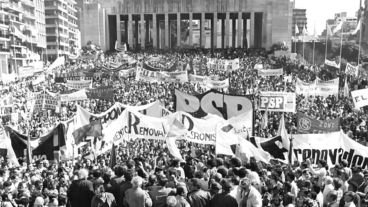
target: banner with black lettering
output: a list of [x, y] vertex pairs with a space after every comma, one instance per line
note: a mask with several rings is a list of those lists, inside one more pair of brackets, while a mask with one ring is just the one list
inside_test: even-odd
[[136, 81], [153, 82], [160, 82], [158, 81], [162, 79], [161, 78], [162, 74], [158, 71], [152, 71], [141, 68], [137, 68], [136, 75]]
[[340, 119], [338, 118], [330, 120], [318, 120], [298, 112], [297, 116], [298, 122], [297, 120], [297, 125], [298, 133], [301, 134], [311, 134], [328, 133], [335, 132], [340, 130]]
[[206, 83], [209, 78], [208, 76], [203, 76], [190, 74], [188, 75], [189, 77], [189, 81], [195, 83], [203, 84]]
[[317, 78], [316, 80], [309, 83], [307, 83], [299, 79], [297, 79], [296, 88], [296, 94], [302, 94], [306, 96], [320, 96], [327, 97], [331, 95], [337, 96], [338, 95], [339, 87], [339, 78], [333, 79], [328, 81], [324, 81]]
[[352, 166], [360, 167], [363, 169], [368, 169], [368, 147], [362, 145], [353, 140], [341, 131], [327, 134], [301, 134], [293, 135], [293, 152], [298, 161], [302, 162], [309, 158], [316, 164], [320, 160], [327, 160], [327, 162], [330, 167], [336, 164], [341, 163], [342, 160], [346, 160], [348, 163], [348, 167], [354, 167]]
[[279, 76], [283, 75], [283, 68], [279, 68], [281, 69], [259, 69], [258, 72], [258, 76]]
[[66, 85], [69, 89], [73, 89], [78, 90], [88, 88], [92, 88], [92, 80], [68, 80], [66, 81]]
[[[39, 160], [44, 158], [48, 160], [53, 160], [58, 159], [57, 153], [60, 151], [60, 147], [65, 146], [65, 136], [64, 138], [65, 131], [64, 124], [60, 124], [52, 130], [46, 135], [39, 138], [31, 138], [31, 144], [33, 159]], [[7, 128], [11, 140], [11, 144], [17, 157], [24, 157], [26, 153], [27, 143], [27, 136], [20, 133], [11, 128]]]
[[205, 86], [210, 89], [227, 89], [229, 86], [229, 78], [226, 79], [221, 81], [215, 80], [211, 80], [209, 77], [205, 83]]
[[35, 98], [34, 111], [51, 110], [56, 110], [57, 106], [58, 108], [60, 103], [60, 98], [59, 94], [52, 93], [46, 90], [43, 91], [38, 93], [35, 93]]
[[354, 104], [357, 109], [359, 109], [368, 105], [368, 89], [364, 89], [360, 90], [352, 91], [351, 93]]
[[356, 76], [358, 76], [359, 70], [359, 66], [354, 66], [349, 63], [347, 63], [346, 66], [345, 73], [349, 75]]
[[240, 67], [240, 62], [239, 58], [238, 58], [231, 60], [222, 59], [212, 58], [208, 58], [207, 61], [207, 67], [211, 69], [212, 70], [216, 70], [229, 71], [238, 70]]
[[260, 92], [260, 100], [259, 109], [262, 111], [266, 111], [266, 110], [270, 111], [285, 112], [290, 112], [295, 113], [296, 111], [296, 94], [294, 93], [280, 92]]
[[89, 99], [98, 99], [109, 100], [113, 100], [114, 96], [114, 88], [111, 86], [104, 86], [95, 89], [91, 89], [87, 90], [87, 95]]
[[65, 73], [55, 73], [54, 75], [54, 79], [55, 83], [64, 83], [68, 80], [82, 80], [80, 79], [88, 80], [92, 80], [95, 76], [95, 74], [100, 74], [98, 73], [94, 73], [83, 70], [76, 70], [76, 71]]
[[176, 111], [183, 111], [188, 113], [192, 115], [197, 118], [205, 117], [208, 114], [212, 114], [217, 115], [224, 118], [224, 119], [228, 119], [239, 115], [240, 114], [253, 110], [252, 101], [246, 97], [242, 96], [237, 96], [227, 95], [223, 93], [219, 92], [215, 90], [211, 90], [204, 93], [196, 96], [185, 93], [175, 89], [175, 103]]

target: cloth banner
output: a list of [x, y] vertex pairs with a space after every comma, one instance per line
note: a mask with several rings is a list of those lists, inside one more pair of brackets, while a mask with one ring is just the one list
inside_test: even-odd
[[224, 119], [228, 119], [239, 115], [240, 114], [253, 110], [253, 105], [251, 100], [246, 97], [242, 96], [237, 96], [227, 95], [223, 93], [213, 90], [208, 91], [202, 94], [196, 95], [196, 96], [185, 93], [175, 89], [175, 107], [176, 111], [183, 111], [192, 114], [194, 117], [199, 118], [206, 116], [208, 114], [212, 114], [217, 115], [224, 118]]
[[4, 84], [7, 84], [11, 82], [15, 82], [16, 78], [17, 75], [15, 73], [9, 74], [2, 73], [1, 75], [1, 79]]
[[55, 110], [59, 105], [60, 98], [58, 94], [55, 94], [50, 92], [46, 90], [43, 91], [35, 94], [35, 96], [34, 111], [51, 110]]
[[240, 67], [240, 62], [239, 58], [233, 59], [234, 60], [229, 60], [213, 58], [208, 58], [207, 61], [207, 67], [211, 69], [212, 70], [216, 70], [229, 71], [238, 70]]
[[81, 90], [79, 89], [90, 88], [92, 87], [92, 80], [79, 80], [77, 81], [67, 80], [66, 86], [70, 89]]
[[351, 93], [354, 104], [357, 109], [359, 109], [363, 107], [368, 105], [368, 89], [364, 89], [360, 90], [352, 91]]
[[189, 74], [189, 80], [190, 82], [203, 84], [206, 83], [209, 78], [208, 76], [204, 76]]
[[345, 73], [349, 75], [356, 76], [358, 76], [359, 70], [359, 66], [354, 66], [349, 63], [347, 63], [346, 66]]
[[297, 125], [297, 129], [299, 134], [313, 134], [328, 133], [335, 132], [340, 130], [340, 119], [338, 118], [331, 120], [323, 120], [325, 121], [314, 119], [312, 118], [299, 112], [297, 115], [297, 120], [298, 118]]
[[37, 79], [32, 81], [32, 85], [34, 85], [34, 86], [44, 82], [46, 81], [46, 78], [44, 74], [39, 75], [37, 78], [35, 78]]
[[162, 79], [161, 78], [162, 74], [158, 71], [152, 71], [141, 68], [137, 68], [136, 77], [136, 81], [153, 82], [160, 82], [158, 81]]
[[296, 94], [302, 94], [306, 96], [320, 96], [327, 97], [331, 95], [337, 96], [339, 91], [339, 78], [327, 81], [323, 81], [317, 78], [314, 82], [307, 83], [299, 79], [297, 79], [296, 88]]
[[327, 65], [331, 67], [335, 67], [334, 68], [340, 69], [340, 63], [338, 64], [334, 61], [332, 61], [325, 59], [325, 65]]
[[95, 99], [112, 100], [114, 97], [114, 88], [111, 86], [105, 86], [94, 89], [89, 89], [87, 93], [88, 98], [91, 99]]
[[341, 131], [327, 134], [309, 134], [293, 135], [293, 152], [298, 161], [302, 162], [309, 158], [316, 164], [319, 160], [327, 160], [327, 164], [331, 167], [336, 164], [341, 163], [342, 160], [346, 160], [348, 163], [348, 167], [361, 167], [364, 171], [364, 169], [368, 169], [368, 147], [362, 145], [353, 140]]
[[125, 77], [125, 78], [129, 77], [133, 77], [136, 71], [136, 67], [133, 68], [132, 68], [121, 70], [119, 72], [119, 76], [121, 77]]
[[101, 73], [97, 73], [97, 72], [94, 73], [81, 70], [80, 71], [76, 71], [65, 73], [55, 73], [54, 75], [54, 79], [55, 83], [64, 83], [68, 80], [82, 80], [80, 79], [89, 80], [95, 79], [99, 80]]
[[180, 71], [178, 72], [172, 72], [162, 73], [162, 75], [160, 81], [163, 82], [188, 82], [188, 75], [187, 71]]
[[20, 66], [19, 68], [18, 66], [19, 73], [19, 77], [22, 78], [33, 76], [35, 72], [35, 68], [32, 66]]
[[65, 64], [65, 57], [63, 56], [58, 57], [49, 67], [48, 67], [46, 71], [49, 72], [50, 72], [54, 69], [60, 66], [66, 65]]
[[281, 69], [259, 69], [258, 72], [258, 76], [279, 76], [283, 75], [283, 68], [279, 68]]
[[208, 79], [207, 80], [205, 83], [205, 86], [210, 89], [225, 89], [229, 87], [229, 78], [226, 79], [221, 81], [220, 81]]
[[[55, 156], [60, 149], [60, 147], [65, 146], [65, 136], [64, 138], [65, 130], [64, 125], [60, 124], [53, 129], [46, 135], [39, 138], [31, 138], [31, 144], [33, 159], [36, 160], [44, 159], [53, 161], [59, 157]], [[20, 133], [10, 128], [8, 128], [11, 144], [17, 157], [25, 157], [26, 153], [27, 145], [27, 136]]]
[[280, 92], [260, 92], [260, 99], [259, 110], [264, 111], [269, 110], [267, 111], [286, 112], [290, 112], [295, 113], [296, 111], [296, 94], [294, 93]]
[[86, 92], [86, 90], [84, 89], [68, 94], [60, 94], [60, 98], [61, 102], [67, 102], [76, 101], [87, 100], [88, 98]]

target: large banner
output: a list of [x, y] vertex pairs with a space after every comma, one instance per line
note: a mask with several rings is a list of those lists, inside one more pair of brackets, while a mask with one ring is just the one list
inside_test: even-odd
[[33, 76], [35, 72], [35, 68], [32, 66], [20, 66], [19, 68], [18, 66], [19, 73], [19, 77], [22, 78]]
[[188, 82], [188, 76], [187, 71], [171, 72], [163, 72], [147, 70], [142, 68], [138, 68], [137, 71], [136, 75], [136, 79], [137, 81], [154, 82]]
[[210, 78], [208, 76], [204, 76], [189, 74], [189, 80], [190, 82], [204, 84], [202, 83], [208, 82], [206, 81]]
[[87, 91], [87, 95], [89, 99], [95, 99], [112, 100], [114, 97], [114, 88], [111, 86], [105, 86], [94, 89], [91, 89]]
[[86, 90], [84, 89], [71, 93], [67, 94], [60, 94], [60, 101], [63, 102], [79, 101], [83, 100], [87, 100], [88, 98], [86, 92]]
[[293, 135], [293, 152], [298, 161], [302, 162], [307, 159], [311, 159], [315, 164], [320, 160], [326, 160], [329, 166], [332, 166], [336, 164], [341, 163], [342, 160], [346, 160], [348, 163], [348, 167], [357, 166], [355, 167], [360, 167], [363, 169], [368, 169], [368, 147], [362, 145], [353, 140], [341, 131], [327, 134], [309, 134]]
[[320, 96], [327, 97], [331, 95], [337, 96], [339, 91], [339, 78], [327, 81], [323, 81], [317, 78], [314, 82], [307, 83], [299, 79], [297, 79], [296, 88], [296, 94], [302, 94], [306, 96]]
[[281, 69], [259, 69], [258, 72], [258, 76], [279, 76], [283, 75], [283, 68], [279, 68]]
[[152, 71], [141, 68], [137, 68], [136, 75], [136, 81], [153, 82], [157, 82], [162, 79], [161, 78], [162, 74], [158, 71]]
[[239, 58], [238, 58], [231, 60], [222, 59], [212, 58], [208, 58], [207, 61], [207, 67], [213, 70], [219, 69], [217, 70], [227, 71], [238, 70], [240, 67], [240, 62]]
[[212, 80], [208, 78], [205, 82], [205, 86], [210, 89], [225, 89], [229, 88], [229, 78], [226, 79], [221, 81], [216, 80]]
[[188, 75], [187, 71], [181, 71], [177, 72], [171, 72], [163, 73], [161, 74], [163, 75], [158, 78], [162, 78], [158, 81], [163, 82], [188, 82]]
[[59, 105], [60, 98], [58, 94], [55, 94], [45, 90], [36, 94], [35, 93], [35, 98], [34, 111], [51, 110], [56, 110], [56, 109]]
[[195, 117], [199, 118], [205, 116], [210, 113], [225, 118], [223, 119], [228, 119], [253, 110], [252, 101], [246, 97], [242, 96], [235, 96], [227, 95], [217, 91], [213, 90], [208, 91], [205, 93], [196, 96], [185, 93], [175, 89], [175, 101], [176, 111], [183, 111], [189, 113]]
[[358, 109], [362, 108], [363, 107], [368, 105], [368, 89], [364, 89], [360, 90], [352, 91], [351, 93], [355, 107]]
[[280, 92], [261, 92], [260, 95], [260, 100], [259, 109], [262, 111], [266, 111], [266, 110], [270, 111], [285, 112], [290, 112], [295, 113], [296, 111], [296, 94], [294, 93]]
[[314, 119], [301, 113], [296, 114], [298, 118], [297, 125], [298, 133], [301, 134], [315, 134], [328, 133], [335, 132], [340, 130], [340, 119], [338, 118], [331, 120], [320, 120]]
[[91, 88], [92, 86], [92, 80], [77, 80], [75, 81], [71, 80], [67, 80], [66, 85], [69, 89], [74, 89], [78, 90], [87, 88]]

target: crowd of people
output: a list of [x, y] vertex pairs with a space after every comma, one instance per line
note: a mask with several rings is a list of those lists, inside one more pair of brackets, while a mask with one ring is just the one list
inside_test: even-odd
[[[85, 148], [77, 159], [51, 163], [46, 160], [37, 160], [31, 165], [21, 161], [21, 167], [8, 167], [6, 157], [1, 158], [0, 180], [1, 206], [45, 206], [98, 207], [102, 206], [147, 207], [220, 207], [225, 206], [244, 207], [279, 206], [336, 207], [368, 206], [368, 170], [353, 166], [348, 166], [346, 159], [334, 166], [328, 166], [325, 159], [313, 164], [310, 160], [288, 164], [275, 161], [268, 163], [258, 162], [251, 158], [245, 163], [237, 157], [219, 156], [214, 154], [214, 146], [201, 146], [190, 143], [181, 143], [180, 149], [185, 162], [172, 158], [164, 142], [149, 140], [126, 140], [116, 148], [116, 162], [111, 162], [113, 153], [109, 152], [95, 157], [87, 156], [92, 149]], [[156, 68], [166, 68], [175, 65], [178, 70], [186, 70], [189, 64], [190, 72], [223, 80], [229, 77], [230, 83], [226, 93], [233, 95], [246, 95], [251, 97], [257, 106], [260, 91], [281, 91], [294, 92], [297, 78], [307, 82], [315, 80], [318, 76], [321, 80], [340, 79], [340, 88], [344, 88], [344, 81], [347, 77], [350, 89], [362, 89], [368, 86], [367, 77], [346, 75], [343, 71], [329, 67], [310, 65], [301, 60], [284, 57], [272, 57], [265, 51], [248, 51], [240, 49], [212, 50], [189, 50], [149, 51], [129, 53], [129, 57], [136, 60], [138, 65], [147, 64]], [[114, 97], [108, 100], [94, 99], [62, 103], [58, 111], [37, 112], [29, 119], [22, 117], [17, 122], [4, 115], [1, 123], [33, 137], [43, 136], [58, 123], [67, 120], [74, 116], [78, 105], [96, 114], [106, 111], [117, 102], [129, 105], [141, 105], [160, 100], [168, 111], [174, 111], [174, 94], [175, 88], [190, 94], [199, 94], [205, 92], [206, 88], [199, 84], [189, 83], [151, 83], [135, 80], [134, 76], [120, 77], [117, 72], [102, 73], [102, 78], [93, 79], [93, 86], [114, 85]], [[351, 98], [340, 93], [339, 96], [319, 97], [312, 97], [297, 96], [297, 110], [309, 116], [321, 120], [341, 118], [341, 129], [353, 139], [365, 144], [368, 138], [367, 124], [368, 118], [367, 109], [355, 110]], [[53, 75], [48, 74], [45, 81], [36, 85], [31, 85], [38, 75], [7, 84], [2, 85], [1, 96], [12, 95], [14, 105], [13, 111], [24, 115], [31, 110], [29, 106], [29, 93], [46, 90], [56, 93], [65, 93], [69, 92], [66, 86], [54, 82]], [[94, 60], [76, 60], [68, 62], [65, 66], [57, 68], [58, 72], [68, 73], [78, 70], [94, 70], [107, 67], [121, 56], [107, 53]], [[267, 128], [260, 125], [265, 114], [255, 107], [254, 136], [269, 138], [276, 136], [282, 113], [269, 111]], [[231, 59], [240, 58], [240, 70], [225, 71], [206, 67], [207, 58]], [[284, 75], [277, 77], [258, 77], [253, 69], [256, 64], [262, 64], [264, 68], [284, 68]], [[292, 113], [285, 113], [285, 125], [290, 134], [297, 126], [296, 115]], [[196, 62], [200, 67], [192, 67]]]

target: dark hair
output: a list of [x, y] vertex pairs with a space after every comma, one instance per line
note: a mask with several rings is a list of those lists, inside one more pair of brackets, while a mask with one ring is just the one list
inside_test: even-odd
[[185, 191], [184, 187], [182, 186], [178, 186], [176, 189], [176, 195], [184, 195]]
[[120, 177], [124, 175], [125, 168], [124, 170], [123, 166], [119, 166], [121, 165], [117, 166], [116, 166], [114, 170], [116, 176]]
[[293, 197], [290, 195], [289, 194], [285, 194], [283, 198], [283, 205], [285, 206], [289, 204], [292, 204], [293, 202]]
[[313, 191], [317, 193], [317, 194], [321, 192], [321, 188], [317, 185], [313, 185], [313, 188], [312, 186]]
[[292, 173], [288, 173], [287, 175], [291, 180], [295, 180], [295, 175]]
[[199, 178], [200, 179], [204, 178], [204, 173], [201, 171], [196, 171], [194, 174], [194, 178]]
[[124, 171], [124, 177], [126, 181], [131, 181], [133, 177], [133, 171], [131, 170], [128, 170]]
[[333, 178], [333, 183], [335, 190], [338, 190], [342, 185], [341, 181], [339, 179], [335, 178], [334, 180]]
[[198, 189], [202, 188], [201, 187], [200, 183], [198, 178], [193, 178], [192, 177], [191, 182], [193, 186], [194, 187]]
[[242, 178], [246, 177], [247, 173], [246, 169], [243, 167], [241, 167], [238, 171], [238, 175], [241, 179]]
[[230, 159], [230, 163], [235, 167], [240, 167], [241, 165], [241, 160], [239, 158], [235, 157]]
[[100, 170], [97, 169], [93, 171], [93, 177], [95, 178], [99, 178], [101, 175], [102, 174]]

